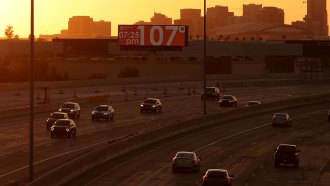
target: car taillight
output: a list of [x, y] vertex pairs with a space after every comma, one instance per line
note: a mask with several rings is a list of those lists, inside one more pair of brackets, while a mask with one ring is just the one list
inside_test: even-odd
[[208, 178], [207, 174], [206, 176], [205, 174], [203, 177], [203, 180], [207, 180]]

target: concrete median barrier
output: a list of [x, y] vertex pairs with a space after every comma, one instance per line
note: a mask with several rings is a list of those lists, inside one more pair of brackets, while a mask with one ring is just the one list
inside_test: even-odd
[[126, 136], [120, 139], [112, 140], [101, 149], [89, 152], [84, 155], [64, 164], [63, 165], [44, 174], [38, 177], [28, 185], [34, 186], [49, 185], [47, 186], [55, 185], [59, 185], [63, 184], [86, 171], [91, 169], [101, 164], [120, 156], [124, 156], [125, 154], [146, 146], [156, 144], [157, 142], [188, 133], [202, 130], [204, 128], [209, 128], [214, 126], [218, 126], [226, 122], [264, 113], [280, 111], [285, 109], [304, 106], [321, 103], [330, 102], [330, 94], [324, 94], [322, 95], [303, 97], [280, 101], [263, 104], [252, 107], [244, 107], [233, 110], [229, 110], [222, 113], [210, 115], [203, 117], [180, 123], [166, 126], [155, 130], [145, 131], [142, 133], [137, 133]]

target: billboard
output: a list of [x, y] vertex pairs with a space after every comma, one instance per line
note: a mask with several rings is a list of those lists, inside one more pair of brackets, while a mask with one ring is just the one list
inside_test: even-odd
[[118, 42], [120, 46], [124, 46], [147, 47], [182, 47], [187, 46], [188, 41], [188, 27], [184, 25], [118, 25]]

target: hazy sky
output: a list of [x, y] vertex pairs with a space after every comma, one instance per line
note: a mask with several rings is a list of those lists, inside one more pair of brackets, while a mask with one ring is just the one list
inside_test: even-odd
[[[153, 15], [154, 11], [158, 13], [162, 13], [173, 19], [178, 19], [180, 15], [180, 9], [185, 8], [194, 8], [203, 9], [203, 0], [34, 0], [35, 4], [35, 34], [37, 38], [41, 34], [54, 34], [59, 33], [63, 29], [67, 29], [68, 19], [73, 16], [80, 15], [84, 15], [92, 17], [96, 21], [103, 20], [112, 22], [112, 35], [117, 35], [117, 24], [132, 24], [140, 20], [149, 21]], [[30, 32], [30, 0], [0, 0], [0, 37], [4, 37], [4, 31], [7, 25], [12, 25], [14, 28], [14, 34], [23, 37], [27, 37]], [[302, 20], [306, 12], [306, 4], [301, 0], [207, 0], [207, 7], [212, 7], [216, 5], [228, 6], [230, 11], [235, 12], [235, 15], [242, 15], [242, 8], [243, 4], [261, 4], [264, 6], [275, 6], [284, 9], [285, 13], [285, 22], [290, 24], [291, 21]], [[327, 8], [329, 11], [329, 4]]]

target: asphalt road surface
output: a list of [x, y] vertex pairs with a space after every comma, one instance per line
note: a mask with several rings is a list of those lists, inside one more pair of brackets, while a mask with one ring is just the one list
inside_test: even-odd
[[[83, 154], [88, 151], [102, 147], [110, 140], [156, 129], [162, 126], [176, 124], [176, 123], [202, 116], [202, 104], [199, 93], [191, 95], [182, 94], [161, 99], [163, 103], [163, 110], [161, 114], [155, 114], [147, 113], [142, 115], [139, 111], [139, 106], [142, 100], [119, 101], [112, 104], [115, 110], [115, 118], [114, 122], [100, 121], [96, 122], [91, 121], [90, 114], [96, 103], [82, 104], [81, 118], [75, 120], [78, 126], [76, 139], [59, 138], [51, 139], [49, 133], [45, 128], [45, 122], [50, 112], [36, 114], [34, 131], [35, 135], [34, 164], [36, 177], [68, 161], [73, 158]], [[19, 115], [16, 117], [5, 118], [0, 120], [0, 180], [4, 185], [9, 184], [23, 185], [27, 183], [28, 174], [29, 144], [29, 119], [27, 115]], [[244, 106], [247, 101], [252, 100], [258, 100], [264, 103], [296, 97], [330, 92], [329, 86], [299, 86], [256, 87], [239, 88], [227, 89], [226, 94], [234, 94], [239, 100], [239, 107]], [[207, 114], [223, 112], [224, 108], [220, 108], [216, 101], [207, 101]], [[171, 157], [170, 155], [167, 159], [167, 164]], [[265, 120], [270, 121], [269, 115]], [[229, 144], [228, 150], [232, 149]], [[226, 108], [227, 110], [236, 108]]]

